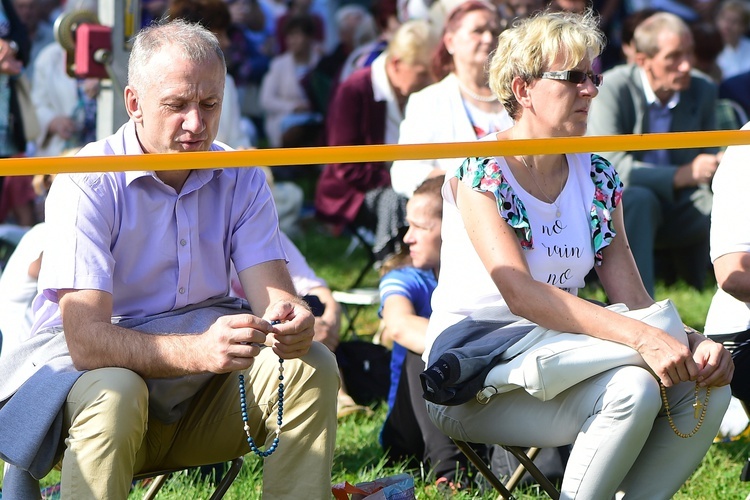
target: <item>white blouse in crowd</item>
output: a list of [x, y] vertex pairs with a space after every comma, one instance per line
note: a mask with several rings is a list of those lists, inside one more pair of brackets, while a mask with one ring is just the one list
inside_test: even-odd
[[[404, 119], [400, 127], [398, 144], [469, 142], [477, 140], [477, 134], [465, 107], [456, 76], [452, 72], [442, 80], [410, 96], [405, 111]], [[436, 168], [443, 170], [450, 174], [460, 166], [464, 158], [443, 158], [422, 160], [402, 160], [394, 162], [390, 170], [392, 186], [397, 193], [410, 198], [418, 185]], [[498, 131], [506, 130], [514, 124], [504, 109], [498, 114], [500, 124]]]
[[726, 45], [718, 56], [716, 61], [722, 72], [722, 81], [742, 73], [750, 71], [750, 39], [744, 37], [739, 40], [737, 47], [733, 47]]

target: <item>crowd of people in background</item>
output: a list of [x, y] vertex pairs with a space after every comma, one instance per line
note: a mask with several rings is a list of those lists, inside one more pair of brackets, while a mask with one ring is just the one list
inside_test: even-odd
[[[150, 0], [142, 3], [141, 24], [178, 17], [201, 22], [220, 37], [228, 68], [219, 140], [234, 148], [439, 142], [470, 140], [511, 127], [512, 122], [486, 86], [486, 64], [498, 34], [516, 20], [546, 9], [579, 12], [592, 7], [607, 38], [607, 47], [594, 63], [597, 72], [612, 71], [607, 78], [617, 83], [626, 63], [638, 68], [635, 29], [645, 18], [660, 12], [673, 13], [690, 33], [692, 49], [684, 50], [693, 83], [684, 88], [702, 96], [717, 94], [705, 104], [716, 113], [693, 125], [691, 130], [736, 129], [745, 123], [750, 107], [746, 83], [750, 80], [750, 15], [746, 0], [675, 1], [667, 0], [499, 0], [466, 2], [459, 0], [235, 0]], [[7, 31], [0, 34], [2, 65], [0, 101], [7, 100], [4, 124], [0, 129], [1, 156], [55, 156], [96, 139], [98, 80], [71, 76], [69, 56], [52, 35], [57, 17], [83, 10], [96, 14], [97, 2], [90, 0], [16, 0], [3, 2]], [[457, 160], [443, 159], [357, 165], [356, 173], [347, 165], [311, 166], [273, 169], [277, 181], [297, 181], [304, 188], [310, 207], [294, 206], [307, 213], [314, 211], [336, 234], [355, 228], [367, 234], [380, 260], [397, 251], [405, 224], [404, 205], [417, 185], [428, 176], [444, 174]], [[0, 210], [1, 240], [11, 249], [26, 229], [42, 219], [27, 215], [36, 200], [30, 188], [31, 177], [3, 179]], [[670, 216], [653, 217], [655, 227], [629, 231], [636, 238], [635, 255], [648, 289], [652, 294], [655, 276], [684, 280], [700, 288], [705, 272], [686, 276], [658, 266], [671, 260], [653, 234]], [[710, 193], [699, 190], [707, 200], [695, 216], [697, 227], [684, 243], [695, 257], [707, 262], [707, 239]], [[612, 117], [606, 105], [596, 105], [592, 134], [652, 132], [659, 130], [644, 123], [626, 130], [599, 121], [599, 113]], [[20, 107], [21, 79], [29, 83], [36, 117]], [[631, 176], [627, 167], [625, 181], [629, 196], [637, 197], [643, 187], [638, 174]], [[619, 154], [628, 165], [639, 155]], [[676, 160], [665, 156], [657, 161], [667, 164]], [[353, 109], [367, 111], [363, 121]], [[694, 197], [692, 190], [681, 190], [686, 198]]]
[[[750, 115], [750, 0], [142, 0], [141, 25], [175, 18], [202, 24], [218, 38], [228, 67], [217, 139], [234, 149], [455, 142], [472, 141], [511, 129], [515, 121], [488, 83], [488, 65], [502, 32], [521, 19], [546, 10], [582, 13], [592, 8], [607, 39], [603, 52], [591, 64], [592, 73], [604, 75], [588, 114], [588, 135], [631, 134], [683, 131], [738, 130], [746, 124]], [[354, 231], [369, 244], [378, 264], [397, 265], [381, 282], [381, 316], [395, 346], [389, 415], [381, 437], [393, 460], [410, 458], [432, 464], [440, 477], [453, 485], [455, 470], [468, 466], [447, 437], [431, 424], [417, 394], [432, 294], [440, 267], [440, 185], [430, 180], [453, 176], [462, 158], [278, 167], [267, 173], [284, 232], [296, 237], [295, 221], [312, 212], [334, 236]], [[712, 245], [721, 243], [733, 250], [750, 244], [715, 233], [717, 196], [711, 185], [725, 152], [717, 148], [690, 148], [675, 150], [599, 152], [617, 170], [623, 183], [624, 219], [628, 242], [647, 293], [654, 298], [656, 281], [683, 281], [700, 290], [713, 272], [712, 260], [722, 263], [718, 284], [724, 286], [731, 268]], [[82, 10], [97, 12], [96, 0], [2, 0], [0, 7], [0, 157], [60, 156], [96, 140], [98, 79], [71, 77], [67, 52], [55, 39], [52, 28], [59, 16]], [[32, 180], [32, 176], [0, 176], [0, 273], [11, 258], [24, 259], [21, 267], [0, 281], [0, 308], [10, 299], [19, 315], [14, 319], [3, 316], [2, 329], [28, 328], [43, 233], [44, 201], [51, 179]], [[735, 295], [731, 290], [719, 293], [708, 325], [717, 339], [735, 348], [749, 339], [750, 320], [727, 325], [719, 311], [731, 311], [750, 300], [745, 283]], [[334, 352], [338, 343], [341, 312], [324, 281], [314, 283], [325, 292], [315, 336]], [[741, 196], [726, 172], [720, 186], [737, 200]], [[0, 354], [19, 340], [0, 330]], [[360, 408], [343, 389], [339, 394], [339, 406]], [[34, 114], [22, 106], [22, 92], [29, 92]], [[735, 214], [733, 205], [720, 201], [721, 213]], [[727, 232], [738, 228], [728, 217], [721, 220]], [[739, 165], [738, 151], [730, 152], [733, 167]], [[22, 300], [8, 289], [24, 292]], [[306, 276], [318, 277], [305, 265]], [[748, 177], [735, 168], [737, 178]]]

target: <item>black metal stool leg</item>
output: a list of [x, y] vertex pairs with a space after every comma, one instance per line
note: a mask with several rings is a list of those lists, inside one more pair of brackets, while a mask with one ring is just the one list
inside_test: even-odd
[[549, 479], [541, 472], [522, 448], [510, 446], [502, 446], [513, 454], [545, 491], [553, 500], [558, 500], [560, 496], [559, 492]]
[[484, 461], [467, 442], [453, 439], [454, 443], [469, 460], [500, 494], [500, 498], [507, 500], [515, 500], [515, 498], [502, 482], [499, 479], [490, 469]]
[[526, 450], [519, 447], [500, 445], [515, 456], [520, 464], [505, 485], [466, 441], [452, 439], [459, 449], [499, 493], [501, 499], [512, 500], [516, 498], [511, 494], [513, 490], [519, 483], [521, 478], [525, 472], [529, 473], [552, 500], [559, 500], [560, 494], [556, 487], [539, 469], [533, 462], [540, 450], [539, 448], [530, 448]]

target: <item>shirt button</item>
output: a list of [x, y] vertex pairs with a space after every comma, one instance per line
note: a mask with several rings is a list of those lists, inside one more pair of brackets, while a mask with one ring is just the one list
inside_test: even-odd
[[179, 293], [182, 294], [186, 293], [185, 292], [185, 291], [184, 287], [180, 287], [179, 289]]
[[181, 246], [185, 246], [187, 243], [185, 239], [181, 239], [180, 242], [180, 244]]

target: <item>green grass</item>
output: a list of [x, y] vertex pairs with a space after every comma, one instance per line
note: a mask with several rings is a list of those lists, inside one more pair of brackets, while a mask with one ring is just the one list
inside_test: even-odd
[[668, 297], [674, 302], [678, 309], [683, 322], [702, 332], [710, 303], [716, 289], [715, 283], [713, 281], [701, 291], [698, 291], [681, 283], [673, 286], [668, 287], [657, 283], [655, 294], [657, 301]]
[[[383, 454], [378, 444], [378, 434], [386, 413], [385, 406], [375, 407], [373, 416], [355, 414], [340, 420], [333, 469], [333, 482], [360, 482], [405, 471], [403, 467], [385, 467]], [[714, 444], [696, 471], [674, 498], [681, 500], [745, 499], [750, 491], [750, 483], [739, 482], [740, 472], [750, 453], [750, 440], [745, 438], [735, 442]], [[363, 249], [355, 249], [351, 255], [345, 254], [351, 240], [345, 236], [334, 238], [319, 226], [311, 222], [305, 228], [305, 238], [297, 243], [314, 269], [335, 289], [345, 289], [351, 284], [366, 262]], [[670, 298], [675, 302], [685, 322], [698, 329], [702, 329], [715, 284], [711, 284], [703, 291], [699, 292], [681, 284], [671, 286], [657, 285], [657, 299]], [[209, 498], [211, 487], [194, 474], [178, 473], [170, 479], [159, 494], [160, 499], [188, 500]], [[262, 473], [262, 462], [253, 455], [248, 455], [240, 475], [228, 492], [226, 499], [259, 499]], [[355, 328], [359, 335], [370, 338], [378, 329], [377, 307], [367, 307], [356, 319]], [[445, 498], [432, 485], [432, 478], [423, 476], [421, 470], [409, 470], [415, 479], [417, 498], [429, 500]], [[482, 494], [461, 492], [454, 496], [455, 500], [472, 499], [493, 499], [497, 496], [490, 492]], [[528, 499], [547, 498], [532, 487], [516, 491], [517, 498]], [[378, 278], [376, 271], [370, 271], [365, 279], [364, 286], [377, 286]], [[59, 481], [59, 472], [52, 472], [42, 483], [47, 486]], [[584, 291], [583, 295], [604, 300], [602, 292], [593, 289]], [[131, 499], [141, 499], [145, 490], [136, 487], [130, 495]]]
[[[403, 467], [385, 467], [382, 462], [382, 453], [377, 442], [380, 426], [385, 416], [385, 407], [375, 408], [375, 413], [371, 418], [357, 413], [340, 421], [333, 470], [333, 481], [361, 482], [388, 475], [396, 474], [404, 471]], [[742, 467], [750, 452], [750, 441], [743, 440], [737, 442], [716, 444], [711, 447], [701, 465], [674, 498], [680, 500], [717, 500], [744, 499], [750, 491], [750, 484], [738, 482]], [[175, 473], [160, 491], [158, 498], [168, 500], [200, 500], [209, 498], [213, 486], [198, 478], [197, 473]], [[225, 498], [229, 500], [260, 499], [262, 466], [260, 460], [253, 455], [248, 455], [239, 477], [233, 484]], [[430, 478], [424, 478], [419, 470], [411, 471], [415, 481], [418, 499], [435, 500], [445, 498], [432, 485]], [[515, 491], [518, 499], [541, 499], [547, 497], [539, 493], [535, 486]], [[490, 492], [485, 494], [461, 492], [453, 497], [457, 500], [472, 499], [490, 500], [498, 497]], [[53, 472], [42, 483], [49, 486], [59, 480], [59, 472]], [[146, 489], [135, 488], [129, 498], [141, 499]]]

